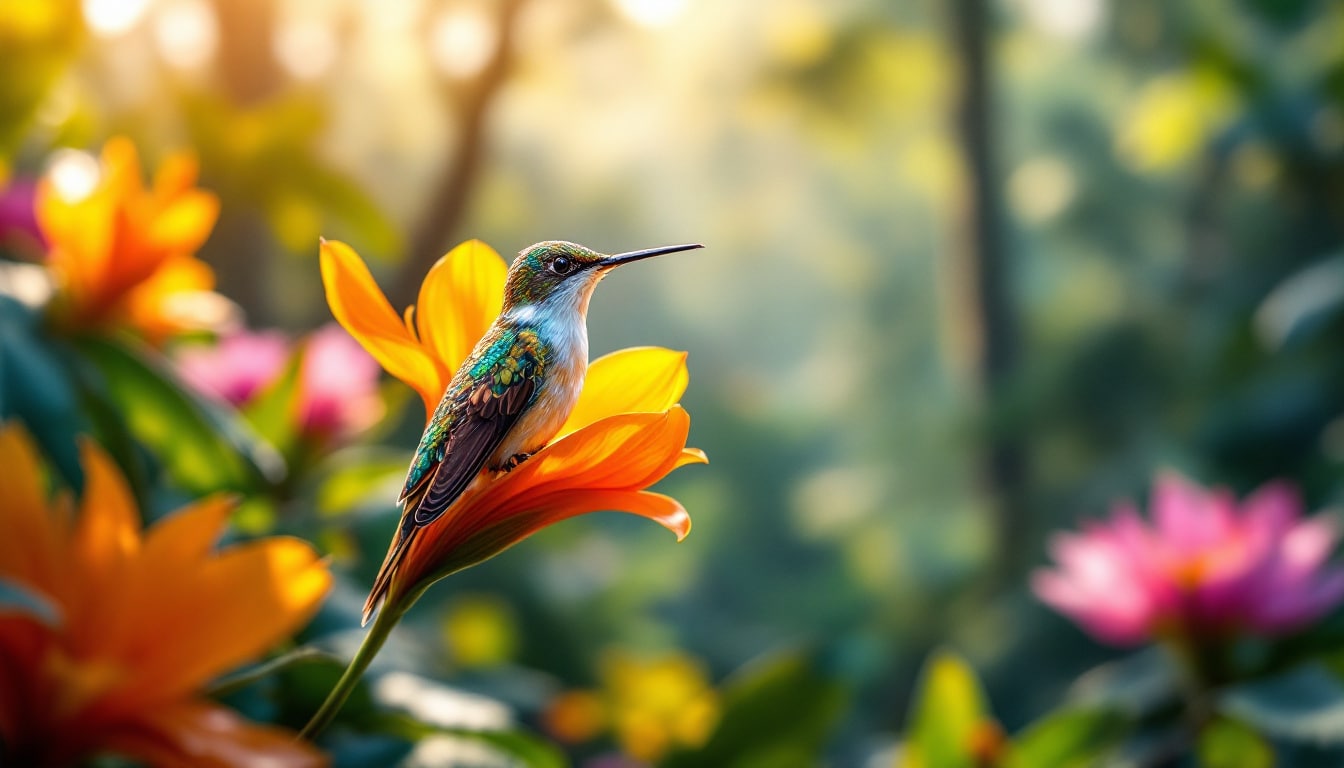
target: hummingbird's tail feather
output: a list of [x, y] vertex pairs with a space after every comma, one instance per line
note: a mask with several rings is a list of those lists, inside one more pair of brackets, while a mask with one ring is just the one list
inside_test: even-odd
[[363, 608], [361, 626], [367, 625], [379, 605], [387, 595], [392, 580], [408, 547], [422, 528], [414, 524], [413, 515], [428, 488], [428, 484], [424, 483], [403, 500], [403, 514]]

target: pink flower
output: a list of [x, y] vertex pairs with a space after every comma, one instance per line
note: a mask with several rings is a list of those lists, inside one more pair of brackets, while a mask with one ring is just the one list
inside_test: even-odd
[[1241, 503], [1223, 489], [1206, 490], [1173, 473], [1163, 473], [1156, 481], [1151, 501], [1153, 524], [1142, 519], [1130, 503], [1119, 504], [1109, 521], [1085, 525], [1083, 532], [1059, 534], [1052, 542], [1051, 553], [1058, 567], [1036, 571], [1031, 582], [1036, 595], [1099, 639], [1117, 645], [1137, 644], [1157, 635], [1178, 633], [1186, 637], [1209, 637], [1241, 631], [1275, 636], [1301, 628], [1344, 601], [1344, 569], [1329, 566], [1326, 562], [1340, 534], [1336, 521], [1325, 515], [1303, 520], [1300, 500], [1290, 486], [1279, 482], [1264, 486]]
[[309, 335], [302, 372], [302, 395], [301, 422], [304, 433], [326, 435], [346, 435], [366, 428], [381, 418], [383, 407], [376, 390], [381, 366], [348, 333], [335, 323], [329, 323]]
[[31, 250], [37, 252], [45, 250], [45, 240], [38, 225], [35, 207], [36, 185], [34, 181], [23, 179], [12, 179], [8, 185], [0, 184], [0, 248], [13, 248], [17, 250]]
[[[369, 426], [382, 415], [382, 403], [377, 392], [379, 365], [338, 325], [331, 323], [310, 334], [303, 348], [304, 357], [300, 373], [296, 429], [303, 436], [321, 441], [348, 436]], [[279, 380], [296, 349], [282, 332], [275, 331], [242, 331], [223, 338], [214, 346], [194, 346], [183, 348], [177, 355], [177, 366], [185, 382], [199, 392], [222, 400], [238, 408], [246, 407], [262, 390]]]
[[280, 375], [290, 355], [290, 345], [283, 333], [276, 331], [248, 332], [241, 331], [223, 338], [214, 346], [191, 346], [182, 349], [177, 356], [177, 367], [184, 380], [199, 392], [221, 399], [237, 408], [243, 406]]

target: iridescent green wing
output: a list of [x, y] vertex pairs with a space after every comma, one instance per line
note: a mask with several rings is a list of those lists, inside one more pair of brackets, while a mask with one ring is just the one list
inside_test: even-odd
[[545, 349], [536, 332], [530, 329], [510, 329], [503, 332], [456, 381], [438, 411], [446, 411], [431, 423], [439, 425], [426, 430], [402, 496], [405, 506], [402, 528], [405, 534], [438, 518], [465, 490], [499, 446], [505, 436], [535, 398], [545, 370]]

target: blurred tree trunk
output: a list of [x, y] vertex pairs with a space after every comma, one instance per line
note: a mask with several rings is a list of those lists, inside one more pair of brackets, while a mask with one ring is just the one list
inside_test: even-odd
[[408, 259], [404, 262], [390, 293], [393, 306], [404, 306], [414, 302], [424, 275], [448, 247], [465, 214], [478, 178], [486, 150], [485, 124], [489, 110], [506, 78], [510, 60], [514, 25], [524, 0], [501, 0], [497, 5], [496, 19], [497, 43], [488, 61], [476, 78], [461, 88], [454, 88], [451, 82], [445, 82], [445, 98], [455, 100], [461, 135], [457, 148], [435, 183], [420, 224], [412, 234]]
[[[275, 23], [275, 3], [271, 0], [214, 0], [213, 5], [219, 24], [219, 71], [224, 94], [235, 105], [243, 107], [256, 105], [275, 95], [282, 83], [282, 74], [272, 52]], [[242, 210], [236, 216], [226, 208], [221, 214], [231, 219], [229, 225], [215, 228], [214, 252], [227, 255], [228, 264], [217, 270], [220, 291], [244, 308], [252, 323], [269, 324], [272, 314], [265, 290], [271, 271], [266, 249], [257, 246], [272, 237], [258, 216]]]
[[962, 66], [956, 128], [965, 172], [962, 242], [968, 300], [965, 305], [973, 309], [970, 322], [977, 347], [975, 365], [989, 415], [989, 426], [981, 460], [981, 479], [995, 515], [993, 576], [1011, 575], [1020, 567], [1026, 540], [1025, 484], [1027, 469], [1023, 443], [1004, 423], [1002, 412], [1017, 361], [1018, 329], [1009, 286], [1007, 241], [1003, 225], [994, 142], [994, 98], [990, 44], [990, 10], [988, 0], [952, 0], [951, 47]]

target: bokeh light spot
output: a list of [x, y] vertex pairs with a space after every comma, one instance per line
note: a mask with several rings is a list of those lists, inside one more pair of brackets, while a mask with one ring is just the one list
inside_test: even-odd
[[667, 26], [677, 19], [685, 11], [687, 4], [687, 0], [616, 0], [615, 4], [620, 13], [631, 21], [641, 26], [652, 28]]
[[97, 186], [101, 175], [101, 170], [97, 159], [89, 153], [73, 149], [62, 149], [53, 154], [48, 164], [47, 175], [57, 195], [67, 202], [77, 202], [88, 197]]
[[466, 78], [475, 75], [484, 68], [498, 44], [496, 31], [490, 20], [478, 9], [458, 8], [443, 12], [434, 19], [430, 32], [430, 52], [435, 66], [445, 75], [456, 78]]
[[211, 6], [206, 0], [179, 0], [161, 8], [156, 15], [153, 28], [155, 40], [160, 56], [172, 67], [182, 70], [193, 70], [200, 69], [211, 61], [218, 47], [218, 22]]
[[82, 6], [84, 17], [90, 28], [96, 34], [108, 37], [121, 35], [132, 29], [142, 18], [149, 6], [149, 0], [84, 0]]

